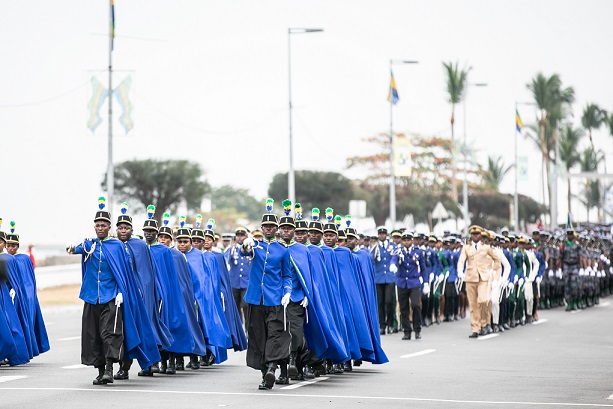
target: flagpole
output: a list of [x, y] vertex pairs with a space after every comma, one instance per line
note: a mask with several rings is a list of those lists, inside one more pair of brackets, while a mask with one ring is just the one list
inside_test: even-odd
[[[391, 177], [390, 182], [390, 217], [391, 229], [395, 230], [396, 212], [396, 203], [395, 180], [394, 153], [394, 144], [393, 121], [393, 92], [392, 88], [391, 77], [390, 80], [390, 139], [390, 173]], [[392, 74], [392, 65], [394, 61], [390, 60], [390, 77]]]
[[514, 143], [515, 147], [515, 179], [514, 200], [514, 230], [519, 232], [519, 222], [518, 199], [518, 142], [517, 121], [518, 105], [515, 101], [516, 119], [516, 126], [514, 127], [515, 131], [515, 139]]
[[114, 35], [114, 0], [109, 0], [109, 55], [108, 78], [108, 154], [107, 177], [107, 185], [108, 207], [109, 211], [112, 211], [113, 207], [114, 191], [114, 170], [113, 165], [112, 116], [112, 99], [113, 95], [112, 80], [112, 58]]

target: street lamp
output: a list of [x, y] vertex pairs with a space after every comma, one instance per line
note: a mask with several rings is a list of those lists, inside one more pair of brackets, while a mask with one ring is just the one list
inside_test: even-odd
[[[390, 96], [389, 100], [390, 104], [390, 173], [391, 177], [390, 184], [390, 215], [391, 229], [395, 229], [396, 217], [396, 203], [395, 180], [395, 169], [394, 146], [393, 116], [393, 110], [394, 100], [391, 94], [391, 81], [390, 83]], [[404, 60], [396, 60], [390, 59], [390, 77], [391, 75], [393, 65], [408, 64], [418, 64], [418, 61]]]
[[291, 35], [294, 34], [315, 33], [324, 31], [323, 29], [315, 28], [288, 28], [288, 76], [289, 110], [289, 161], [288, 184], [288, 193], [289, 199], [294, 203], [296, 202], [295, 187], [295, 178], [293, 160], [293, 144], [292, 121], [292, 103], [291, 80]]
[[[467, 175], [468, 171], [467, 160], [467, 143], [466, 120], [466, 95], [463, 100], [464, 122], [463, 126], [464, 130], [463, 140], [464, 150], [464, 170], [463, 193], [463, 207], [464, 229], [464, 233], [467, 233], [468, 229], [469, 221], [468, 198]], [[489, 85], [486, 83], [466, 83], [467, 87], [486, 87]]]
[[[519, 231], [519, 219], [518, 196], [518, 141], [518, 137], [517, 124], [515, 130], [515, 179], [514, 202], [514, 230]], [[515, 105], [516, 116], [518, 113], [518, 106], [522, 105], [527, 106], [536, 106], [536, 103], [532, 102], [517, 102], [516, 100]]]

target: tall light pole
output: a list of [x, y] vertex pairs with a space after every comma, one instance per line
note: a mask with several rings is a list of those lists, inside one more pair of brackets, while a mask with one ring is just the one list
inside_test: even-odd
[[298, 34], [323, 32], [323, 29], [315, 28], [288, 28], [288, 83], [289, 105], [289, 161], [288, 184], [288, 198], [294, 203], [296, 202], [295, 185], [295, 179], [293, 159], [293, 143], [292, 120], [292, 103], [291, 80], [291, 34]]
[[[519, 172], [518, 165], [518, 137], [517, 122], [517, 118], [516, 118], [515, 137], [515, 178], [514, 201], [514, 230], [519, 232], [519, 218], [518, 195], [518, 176]], [[516, 100], [515, 105], [516, 116], [517, 116], [518, 112], [518, 106], [522, 105], [531, 106], [535, 106], [536, 104], [532, 102], [517, 102]]]
[[[466, 119], [466, 94], [463, 99], [463, 112], [464, 116], [463, 127], [464, 166], [463, 196], [463, 206], [464, 230], [465, 235], [468, 231], [469, 221], [468, 196], [467, 175], [468, 171], [467, 158], [467, 142]], [[485, 83], [466, 83], [467, 87], [485, 87], [489, 84]]]
[[[395, 101], [391, 93], [391, 77], [390, 80], [390, 96], [389, 100], [390, 104], [390, 173], [391, 177], [390, 182], [390, 204], [389, 202], [390, 210], [390, 217], [391, 229], [395, 229], [396, 217], [396, 202], [395, 179], [395, 168], [394, 145], [393, 117], [393, 108]], [[396, 60], [390, 59], [390, 77], [392, 74], [392, 65], [409, 64], [418, 64], [418, 61], [402, 60]]]

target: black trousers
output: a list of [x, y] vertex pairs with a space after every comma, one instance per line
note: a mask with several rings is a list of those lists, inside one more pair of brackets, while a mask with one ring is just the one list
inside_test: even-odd
[[305, 347], [304, 334], [304, 326], [305, 308], [301, 306], [299, 302], [292, 302], [287, 306], [286, 317], [289, 324], [289, 330], [291, 337], [291, 352], [294, 353], [302, 351]]
[[233, 288], [232, 293], [237, 307], [239, 311], [239, 315], [246, 329], [248, 320], [249, 320], [248, 305], [244, 300], [244, 297], [246, 293], [246, 289], [237, 289]]
[[[421, 331], [421, 288], [419, 287], [409, 289], [405, 288], [398, 288], [398, 299], [403, 329], [405, 333], [411, 333], [412, 330], [418, 333]], [[412, 327], [411, 322], [409, 315], [409, 302], [412, 309]]]
[[275, 362], [288, 358], [290, 350], [291, 336], [284, 326], [284, 308], [281, 306], [271, 306], [255, 305], [249, 304], [248, 339], [248, 345], [246, 357], [247, 366], [262, 371], [266, 370], [268, 363]]
[[444, 317], [449, 319], [453, 319], [454, 315], [456, 315], [457, 308], [458, 302], [458, 295], [457, 288], [454, 282], [448, 282], [445, 286], [445, 292], [444, 297], [445, 295]]
[[108, 359], [118, 363], [122, 354], [122, 348], [124, 339], [122, 309], [115, 305], [114, 299], [105, 304], [91, 304], [85, 303], [83, 311], [82, 320], [81, 351], [81, 360], [82, 364], [102, 368], [106, 365], [104, 361]]
[[378, 307], [379, 321], [381, 329], [385, 329], [385, 327], [392, 327], [395, 313], [394, 297], [395, 291], [395, 283], [389, 283], [387, 284], [376, 284]]

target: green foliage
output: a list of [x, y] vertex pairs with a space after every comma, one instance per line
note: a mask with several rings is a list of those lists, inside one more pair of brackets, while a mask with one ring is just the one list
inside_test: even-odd
[[238, 214], [252, 222], [258, 222], [265, 210], [262, 201], [257, 199], [251, 195], [247, 189], [238, 188], [228, 185], [223, 185], [212, 189], [211, 198], [212, 210], [227, 210], [231, 213]]
[[[471, 215], [471, 223], [484, 226], [492, 230], [497, 230], [510, 224], [510, 205], [513, 200], [513, 196], [509, 194], [503, 194], [496, 192], [477, 192], [469, 195], [469, 207]], [[518, 198], [519, 210], [519, 217], [529, 223], [534, 223], [547, 210], [531, 198], [520, 194]]]
[[[132, 207], [146, 209], [151, 202], [156, 205], [155, 219], [160, 220], [162, 213], [166, 211], [175, 212], [179, 204], [186, 203], [189, 210], [197, 210], [200, 206], [204, 196], [210, 191], [210, 187], [199, 164], [184, 160], [161, 160], [148, 159], [144, 160], [130, 160], [117, 164], [114, 169], [115, 185], [115, 194], [119, 200], [135, 201], [139, 204]], [[106, 190], [106, 175], [102, 183], [102, 188]]]
[[447, 91], [449, 98], [449, 102], [454, 105], [460, 103], [463, 98], [468, 74], [473, 67], [468, 67], [464, 69], [459, 69], [459, 63], [448, 62], [450, 63], [443, 63], [447, 77]]
[[488, 156], [488, 168], [484, 176], [484, 182], [486, 189], [498, 192], [500, 184], [506, 175], [513, 167], [513, 165], [505, 166], [501, 156], [495, 157]]
[[596, 129], [600, 128], [602, 124], [607, 124], [608, 119], [607, 112], [595, 104], [590, 103], [584, 108], [581, 120], [582, 126], [587, 129], [590, 141], [592, 148], [594, 148], [592, 137], [592, 129]]
[[[349, 200], [354, 199], [354, 187], [352, 181], [339, 173], [334, 172], [304, 171], [295, 171], [296, 197], [296, 201], [300, 203], [304, 209], [310, 210], [314, 207], [332, 207], [336, 213], [340, 213], [344, 214], [348, 213]], [[287, 173], [280, 173], [275, 175], [268, 189], [268, 195], [277, 200], [281, 200], [287, 198], [288, 194], [288, 177]]]

